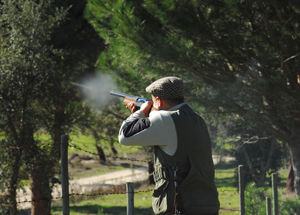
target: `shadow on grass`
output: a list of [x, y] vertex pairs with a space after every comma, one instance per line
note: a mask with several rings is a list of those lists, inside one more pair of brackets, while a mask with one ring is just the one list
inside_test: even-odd
[[[230, 162], [223, 163], [223, 162], [216, 165], [215, 166], [216, 173], [215, 183], [218, 188], [225, 187], [230, 187], [237, 188], [236, 173], [237, 173], [238, 163], [237, 161], [228, 161]], [[228, 177], [223, 177], [226, 176], [226, 172], [232, 176]], [[217, 177], [219, 173], [222, 176]], [[225, 170], [223, 173], [222, 170]], [[225, 175], [222, 174], [224, 173]]]
[[[111, 215], [126, 215], [127, 213], [127, 208], [125, 207], [120, 206], [114, 207], [104, 207], [100, 205], [94, 205], [96, 204], [92, 205], [72, 206], [70, 206], [70, 215], [72, 215], [72, 211], [74, 213], [88, 214]], [[152, 213], [152, 208], [142, 208], [144, 209], [135, 208], [134, 211], [135, 214], [152, 215], [154, 215], [153, 211]], [[51, 212], [56, 214], [58, 212], [62, 213], [62, 207], [60, 206], [55, 206], [51, 208]]]
[[236, 161], [230, 161], [228, 162], [222, 162], [215, 165], [215, 169], [218, 170], [225, 170], [232, 169], [234, 170], [232, 171], [237, 170], [238, 166], [238, 162]]
[[124, 168], [140, 168], [147, 169], [147, 167], [143, 165], [129, 163], [121, 162], [123, 163], [113, 164], [111, 165], [114, 166], [122, 166]]
[[226, 187], [228, 188], [229, 187], [237, 188], [237, 182], [236, 182], [234, 177], [227, 177], [225, 178], [215, 178], [215, 183], [217, 188]]

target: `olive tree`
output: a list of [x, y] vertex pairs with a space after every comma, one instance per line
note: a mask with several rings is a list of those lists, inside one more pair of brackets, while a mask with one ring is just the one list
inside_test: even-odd
[[[0, 15], [0, 96], [0, 129], [4, 137], [1, 143], [5, 154], [1, 154], [1, 174], [5, 175], [2, 190], [8, 193], [8, 210], [10, 214], [17, 214], [16, 190], [20, 181], [19, 174], [21, 167], [27, 171], [30, 181], [30, 186], [32, 193], [32, 214], [50, 214], [52, 187], [60, 181], [57, 175], [59, 171], [58, 167], [60, 156], [60, 135], [69, 132], [73, 125], [81, 123], [89, 112], [89, 108], [83, 106], [75, 90], [70, 86], [68, 82], [79, 79], [86, 74], [94, 72], [97, 56], [103, 47], [101, 39], [83, 17], [85, 3], [80, 1], [69, 1], [1, 0]], [[37, 134], [43, 128], [51, 137], [51, 144], [46, 144], [40, 140]]]

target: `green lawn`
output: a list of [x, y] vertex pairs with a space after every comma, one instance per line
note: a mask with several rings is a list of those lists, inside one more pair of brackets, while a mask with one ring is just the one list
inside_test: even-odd
[[[94, 214], [101, 215], [126, 215], [127, 206], [127, 196], [124, 194], [115, 194], [113, 195], [103, 196], [96, 198], [88, 198], [78, 203], [74, 204], [70, 204], [70, 215], [90, 215]], [[151, 215], [153, 214], [151, 206], [151, 192], [146, 193], [138, 193], [134, 194], [134, 214], [141, 215]], [[62, 215], [62, 210], [61, 206], [52, 206], [52, 215]]]
[[221, 209], [219, 213], [225, 215], [234, 214], [233, 210], [238, 210], [239, 208], [239, 194], [237, 189], [235, 185], [235, 172], [237, 168], [238, 164], [235, 162], [230, 162], [220, 165], [216, 165], [215, 168], [215, 181], [219, 194], [220, 207]]

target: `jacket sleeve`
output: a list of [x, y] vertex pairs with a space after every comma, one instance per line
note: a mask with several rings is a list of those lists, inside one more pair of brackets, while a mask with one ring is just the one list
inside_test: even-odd
[[177, 136], [175, 126], [172, 118], [168, 111], [155, 111], [151, 112], [149, 117], [145, 118], [142, 111], [137, 111], [130, 115], [122, 124], [119, 133], [119, 142], [124, 145], [154, 146], [155, 145], [162, 146], [162, 148], [177, 148]]

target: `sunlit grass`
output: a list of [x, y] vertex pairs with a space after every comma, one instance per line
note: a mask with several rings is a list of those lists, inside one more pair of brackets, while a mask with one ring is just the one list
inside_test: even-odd
[[[82, 202], [70, 204], [70, 215], [86, 215], [90, 214], [105, 215], [126, 215], [127, 205], [127, 198], [126, 194], [117, 194], [113, 195], [103, 196], [95, 198], [86, 197]], [[151, 192], [144, 193], [134, 193], [134, 214], [141, 215], [150, 215], [154, 214], [151, 207]], [[62, 212], [61, 203], [59, 204], [56, 203], [52, 208], [51, 215], [61, 215]]]
[[239, 195], [236, 184], [235, 179], [235, 173], [237, 169], [238, 165], [236, 162], [232, 161], [233, 162], [229, 162], [221, 164], [215, 166], [215, 183], [217, 187], [219, 194], [220, 207], [221, 209], [219, 213], [222, 214], [227, 215], [236, 213], [237, 212], [231, 210], [238, 210], [239, 208]]

